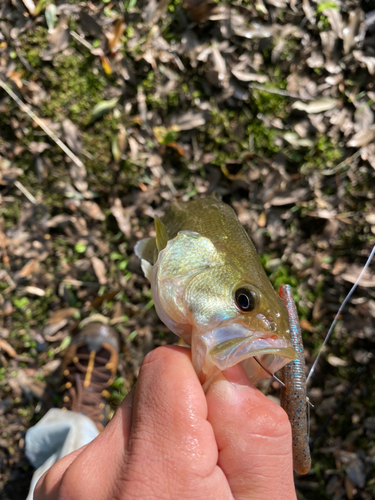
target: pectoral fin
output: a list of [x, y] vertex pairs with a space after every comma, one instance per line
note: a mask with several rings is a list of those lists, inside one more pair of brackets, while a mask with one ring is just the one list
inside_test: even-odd
[[143, 259], [141, 259], [141, 267], [144, 274], [146, 278], [150, 281], [151, 281], [151, 271], [152, 265], [147, 260]]
[[148, 262], [152, 265], [154, 264], [157, 258], [157, 250], [155, 238], [146, 238], [141, 240], [135, 245], [134, 250], [135, 253], [139, 259], [144, 260]]
[[141, 266], [145, 275], [149, 280], [151, 267], [157, 260], [159, 252], [163, 250], [167, 246], [168, 242], [168, 234], [165, 226], [161, 220], [157, 217], [155, 217], [156, 238], [146, 238], [139, 241], [134, 247], [134, 251], [137, 256], [142, 262]]

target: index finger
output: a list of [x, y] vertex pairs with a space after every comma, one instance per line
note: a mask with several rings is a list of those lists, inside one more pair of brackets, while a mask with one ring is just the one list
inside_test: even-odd
[[229, 488], [224, 475], [217, 465], [217, 448], [213, 431], [207, 420], [207, 403], [201, 386], [190, 360], [190, 351], [185, 348], [170, 346], [157, 349], [148, 354], [142, 366], [135, 393], [132, 422], [125, 462], [124, 477], [130, 491], [135, 492], [138, 499], [148, 497], [150, 489], [158, 488], [158, 498], [174, 498], [183, 499], [200, 498], [220, 500], [230, 496]]

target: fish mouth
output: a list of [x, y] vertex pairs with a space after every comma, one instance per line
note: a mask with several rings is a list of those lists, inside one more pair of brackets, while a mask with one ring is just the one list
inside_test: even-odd
[[225, 370], [239, 363], [243, 365], [250, 378], [251, 382], [256, 383], [261, 379], [269, 376], [259, 365], [253, 358], [255, 357], [272, 373], [277, 371], [294, 359], [298, 357], [297, 353], [293, 347], [291, 341], [274, 333], [259, 331], [251, 331], [241, 325], [233, 325], [218, 328], [210, 332], [209, 336], [211, 341], [214, 345], [210, 348], [208, 352], [211, 362], [221, 371]]

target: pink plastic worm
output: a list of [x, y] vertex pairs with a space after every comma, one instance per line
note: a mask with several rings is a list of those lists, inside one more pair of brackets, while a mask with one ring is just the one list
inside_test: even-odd
[[293, 450], [293, 465], [294, 471], [301, 475], [309, 472], [311, 465], [307, 420], [306, 378], [305, 371], [305, 364], [301, 331], [297, 310], [293, 297], [290, 285], [282, 285], [279, 289], [279, 295], [281, 299], [286, 307], [289, 319], [291, 338], [292, 344], [298, 354], [298, 359], [292, 361], [281, 370], [281, 378], [286, 386], [281, 388], [281, 405], [288, 415], [292, 428]]

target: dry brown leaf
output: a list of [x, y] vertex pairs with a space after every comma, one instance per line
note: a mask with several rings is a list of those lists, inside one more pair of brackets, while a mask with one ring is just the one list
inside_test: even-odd
[[369, 224], [374, 225], [375, 225], [375, 212], [374, 212], [367, 214], [365, 217], [365, 219]]
[[298, 188], [292, 191], [276, 192], [274, 197], [266, 204], [272, 206], [281, 206], [289, 204], [292, 204], [305, 199], [309, 192], [308, 188]]
[[354, 128], [356, 132], [367, 129], [373, 125], [374, 121], [374, 116], [373, 112], [368, 104], [366, 103], [357, 108], [354, 114], [355, 123]]
[[[363, 268], [355, 263], [351, 265], [347, 266], [345, 270], [340, 276], [344, 280], [354, 284], [356, 281]], [[375, 287], [375, 275], [368, 269], [367, 269], [360, 281], [358, 286], [367, 287]]]
[[94, 17], [89, 14], [85, 10], [81, 10], [79, 14], [81, 27], [83, 31], [95, 38], [102, 39], [104, 38], [104, 34], [101, 25], [96, 21]]
[[346, 474], [345, 476], [344, 484], [345, 486], [345, 490], [348, 500], [353, 500], [355, 492], [357, 491], [354, 484]]
[[59, 342], [61, 341], [68, 336], [68, 330], [61, 330], [52, 336], [48, 335], [44, 335], [44, 339], [49, 342]]
[[4, 339], [0, 338], [0, 350], [4, 351], [5, 352], [11, 357], [15, 357], [17, 354], [14, 348]]
[[341, 38], [343, 37], [343, 22], [341, 14], [339, 10], [337, 9], [327, 8], [322, 11], [323, 15], [327, 17], [330, 24], [334, 33], [335, 33], [336, 37]]
[[104, 213], [96, 202], [86, 200], [81, 202], [81, 208], [83, 212], [93, 219], [101, 221], [105, 221], [105, 215]]
[[35, 286], [26, 286], [24, 289], [25, 292], [29, 294], [34, 295], [41, 297], [44, 297], [46, 294], [45, 290]]
[[313, 327], [309, 321], [303, 318], [300, 320], [300, 324], [301, 328], [305, 330], [310, 332], [314, 332], [315, 328]]
[[373, 125], [365, 130], [361, 130], [354, 135], [347, 143], [348, 148], [349, 147], [360, 147], [365, 146], [371, 142], [375, 137], [375, 125]]
[[313, 50], [310, 56], [311, 57], [308, 57], [306, 61], [307, 65], [311, 68], [323, 68], [325, 63], [323, 55], [320, 51]]
[[117, 222], [120, 229], [125, 235], [129, 239], [131, 235], [131, 229], [130, 216], [134, 213], [135, 207], [129, 207], [126, 209], [124, 209], [119, 198], [116, 198], [113, 203], [112, 208], [111, 206], [111, 211]]
[[332, 366], [336, 367], [343, 366], [347, 366], [348, 364], [348, 362], [347, 361], [337, 357], [338, 356], [330, 355], [327, 358], [328, 363]]
[[2, 161], [1, 163], [0, 180], [0, 185], [6, 185], [14, 182], [19, 176], [23, 174], [23, 170], [19, 168], [15, 167], [11, 167], [6, 161]]
[[[272, 25], [268, 25], [256, 22], [254, 22], [249, 26], [247, 21], [242, 15], [232, 16], [233, 30], [236, 35], [248, 39], [255, 39], [270, 38], [276, 36], [280, 30], [280, 26], [276, 24]], [[285, 26], [282, 28], [285, 29]]]
[[66, 26], [63, 19], [58, 26], [53, 30], [48, 33], [47, 38], [50, 45], [49, 49], [46, 50], [41, 53], [41, 58], [46, 61], [52, 60], [54, 54], [61, 52], [68, 47], [70, 40], [70, 30]]
[[314, 142], [310, 139], [306, 137], [307, 138], [302, 138], [298, 135], [292, 132], [288, 132], [283, 135], [284, 139], [294, 147], [297, 148], [304, 147], [311, 148], [314, 146]]
[[128, 142], [130, 150], [130, 156], [132, 160], [136, 160], [138, 159], [139, 149], [139, 145], [135, 138], [131, 136], [129, 137], [128, 138]]
[[67, 325], [68, 321], [67, 317], [64, 318], [57, 322], [52, 323], [44, 327], [42, 333], [45, 338], [47, 336], [50, 337], [54, 335], [65, 326]]
[[19, 274], [20, 277], [24, 278], [33, 273], [39, 270], [39, 261], [38, 257], [35, 257], [35, 258], [26, 263], [20, 271]]
[[205, 124], [207, 119], [207, 112], [190, 110], [173, 118], [172, 117], [170, 121], [174, 129], [175, 127], [182, 131], [185, 130], [191, 130]]
[[111, 33], [107, 35], [108, 41], [108, 48], [110, 52], [113, 52], [120, 40], [124, 32], [126, 26], [123, 17], [122, 17], [116, 21], [114, 25], [112, 33]]
[[175, 142], [169, 142], [164, 145], [166, 146], [176, 150], [180, 155], [181, 156], [185, 156], [185, 153], [183, 148], [179, 143]]
[[91, 259], [92, 266], [100, 284], [103, 285], [107, 284], [108, 280], [105, 274], [106, 274], [106, 269], [104, 264], [102, 260], [97, 257], [93, 256]]
[[247, 72], [236, 70], [233, 69], [231, 72], [237, 79], [243, 82], [249, 82], [254, 81], [260, 83], [264, 83], [269, 81], [269, 77], [265, 75], [261, 75], [257, 73]]
[[264, 211], [260, 213], [258, 220], [258, 226], [264, 228], [262, 227], [266, 227], [267, 221], [267, 217], [265, 212]]
[[14, 82], [19, 89], [22, 89], [23, 86], [22, 77], [24, 75], [25, 71], [24, 70], [17, 72], [12, 72], [14, 71], [9, 72], [7, 76]]
[[50, 149], [51, 146], [48, 144], [44, 142], [41, 142], [31, 141], [28, 147], [31, 153], [35, 155], [37, 155], [43, 153], [46, 149]]
[[343, 42], [344, 54], [348, 54], [353, 46], [355, 45], [355, 38], [358, 34], [360, 25], [363, 19], [363, 11], [360, 9], [356, 9], [349, 12], [348, 24], [343, 30]]
[[92, 302], [91, 305], [94, 308], [99, 308], [102, 304], [105, 301], [109, 301], [113, 299], [120, 291], [120, 289], [117, 289], [117, 290], [106, 293], [101, 296], [96, 297]]
[[46, 386], [46, 382], [34, 379], [26, 374], [25, 370], [19, 370], [16, 375], [15, 380], [17, 384], [22, 390], [22, 391], [29, 400], [33, 399], [35, 397], [42, 400], [45, 390]]
[[367, 67], [367, 69], [371, 76], [375, 74], [375, 57], [372, 55], [367, 55], [361, 50], [354, 50], [353, 49], [352, 54], [356, 60], [360, 62]]
[[146, 5], [146, 7], [144, 10], [144, 17], [146, 22], [148, 26], [153, 26], [153, 27], [157, 26], [157, 23], [159, 19], [168, 7], [169, 0], [160, 0], [157, 2], [154, 0], [149, 0]]
[[46, 363], [41, 369], [42, 372], [44, 376], [49, 376], [58, 371], [62, 364], [62, 360], [60, 359], [55, 359]]
[[48, 320], [49, 325], [50, 324], [55, 324], [73, 315], [77, 312], [79, 311], [79, 309], [71, 307], [67, 308], [61, 309], [53, 313]]
[[22, 0], [25, 6], [28, 10], [31, 15], [33, 15], [35, 10], [35, 5], [33, 1], [34, 0]]
[[82, 151], [82, 143], [80, 137], [80, 133], [78, 128], [71, 120], [66, 118], [62, 123], [62, 127], [64, 135], [64, 139], [69, 147], [75, 154], [80, 155]]
[[83, 193], [87, 191], [88, 187], [88, 183], [86, 179], [87, 174], [84, 165], [77, 165], [76, 163], [72, 162], [71, 164], [70, 162], [69, 170], [70, 176], [76, 188]]
[[338, 105], [338, 100], [326, 97], [312, 101], [308, 102], [297, 101], [292, 104], [292, 109], [302, 110], [308, 113], [319, 113], [330, 110], [334, 108]]
[[47, 227], [52, 228], [54, 228], [60, 225], [64, 225], [68, 223], [68, 222], [72, 222], [74, 218], [71, 216], [67, 214], [59, 214], [54, 217], [53, 217], [48, 221], [47, 222]]
[[184, 7], [188, 10], [189, 16], [193, 21], [202, 21], [208, 19], [212, 13], [218, 9], [218, 5], [212, 1], [206, 0], [184, 0]]

